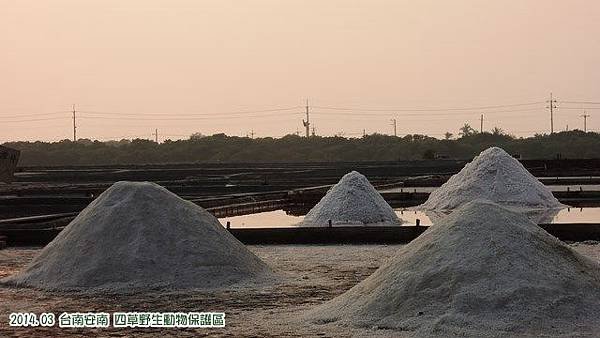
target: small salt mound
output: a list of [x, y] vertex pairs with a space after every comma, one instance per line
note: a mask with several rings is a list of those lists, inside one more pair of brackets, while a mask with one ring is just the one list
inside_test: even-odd
[[527, 171], [519, 162], [499, 147], [491, 147], [479, 154], [458, 173], [450, 178], [447, 182], [430, 194], [428, 200], [419, 207], [423, 209], [455, 209], [467, 202], [477, 199], [486, 199], [501, 205], [528, 208], [559, 208], [564, 207], [541, 182]]
[[308, 318], [317, 323], [339, 322], [345, 324], [371, 328], [375, 327], [408, 332], [415, 336], [446, 336], [455, 335], [475, 337], [492, 336], [530, 336], [600, 332], [600, 265], [578, 253], [531, 222], [524, 216], [489, 202], [476, 201], [467, 204], [446, 218], [442, 224], [430, 228], [419, 237], [398, 251], [390, 260], [362, 282], [340, 296], [310, 312]]
[[395, 212], [371, 184], [366, 177], [356, 171], [352, 171], [341, 178], [339, 182], [331, 188], [318, 204], [311, 209], [300, 224], [302, 226], [327, 226], [330, 219], [333, 224], [342, 225], [358, 225], [377, 224], [400, 225], [401, 223]]
[[217, 219], [201, 207], [180, 198], [166, 189], [153, 183], [117, 182], [103, 193], [77, 216], [55, 239], [45, 247], [21, 273], [7, 278], [2, 282], [14, 285], [58, 290], [75, 289], [126, 291], [150, 287], [155, 288], [167, 287], [171, 289], [192, 288], [211, 288], [246, 281], [252, 278], [269, 275], [270, 270], [264, 263], [220, 225]]

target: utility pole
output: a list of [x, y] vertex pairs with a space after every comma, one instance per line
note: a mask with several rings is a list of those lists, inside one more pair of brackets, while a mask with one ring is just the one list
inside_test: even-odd
[[254, 133], [255, 135], [253, 128], [250, 133], [251, 137], [252, 140], [254, 137]]
[[366, 137], [366, 129], [363, 129], [363, 138]]
[[[303, 124], [306, 129], [306, 137], [308, 138], [310, 135], [310, 128], [309, 109], [309, 102], [307, 98], [305, 107], [306, 109], [306, 120], [307, 121], [303, 120]], [[314, 127], [313, 129], [313, 136], [314, 134]]]
[[480, 121], [480, 133], [483, 133], [484, 119], [484, 114], [481, 114]]
[[550, 119], [551, 131], [551, 135], [554, 131], [553, 126], [553, 115], [554, 109], [556, 109], [557, 108], [556, 103], [557, 102], [554, 98], [553, 100], [553, 95], [554, 94], [550, 93], [550, 99], [551, 100], [547, 101], [548, 105], [547, 108], [549, 108], [550, 114]]
[[312, 128], [312, 135], [313, 137], [316, 136], [316, 131], [314, 125]]
[[394, 132], [394, 136], [397, 137], [397, 120], [395, 119], [391, 119], [391, 124], [393, 127]]
[[587, 118], [591, 116], [587, 114], [586, 115], [586, 111], [584, 111], [584, 114], [580, 116], [583, 117], [584, 121], [584, 132], [587, 132]]
[[73, 128], [73, 142], [75, 142], [77, 141], [76, 132], [76, 115], [75, 104], [73, 104], [72, 107], [73, 111], [72, 109]]
[[158, 137], [158, 129], [155, 129], [155, 132], [153, 134], [155, 137], [155, 141], [158, 145], [159, 142]]

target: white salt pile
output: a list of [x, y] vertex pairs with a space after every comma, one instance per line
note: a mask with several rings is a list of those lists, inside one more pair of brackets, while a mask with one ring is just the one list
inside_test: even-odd
[[352, 171], [341, 178], [339, 182], [331, 188], [318, 204], [311, 209], [300, 224], [302, 226], [327, 226], [330, 219], [333, 225], [365, 225], [369, 224], [390, 225], [400, 225], [401, 221], [397, 216], [394, 211], [378, 192], [370, 183], [366, 177], [356, 171]]
[[73, 289], [125, 291], [147, 288], [211, 288], [268, 276], [270, 269], [258, 258], [221, 226], [217, 219], [201, 207], [180, 198], [166, 189], [153, 183], [117, 182], [103, 193], [77, 216], [21, 273], [1, 281], [12, 285], [61, 290]]
[[[561, 209], [554, 208], [550, 209], [542, 208], [535, 209], [523, 208], [514, 208], [509, 206], [505, 206], [505, 207], [522, 214], [526, 216], [533, 222], [537, 224], [545, 224], [552, 223], [554, 219], [559, 213]], [[444, 218], [451, 214], [453, 210], [444, 210], [424, 210], [425, 215], [429, 218], [432, 224], [437, 224], [441, 223]]]
[[395, 330], [411, 336], [466, 336], [473, 337], [502, 336], [575, 335], [590, 334], [597, 335], [600, 330], [600, 265], [575, 251], [531, 222], [525, 216], [489, 202], [476, 201], [467, 204], [446, 218], [441, 225], [429, 228], [425, 233], [398, 251], [392, 258], [369, 277], [342, 295], [310, 312], [307, 317], [314, 322], [323, 324], [333, 322], [353, 326]]
[[476, 199], [486, 199], [502, 205], [523, 208], [560, 208], [564, 206], [552, 195], [551, 191], [532, 175], [515, 159], [500, 148], [492, 147], [482, 152], [469, 163], [458, 173], [450, 178], [447, 182], [430, 194], [428, 200], [419, 207], [423, 209], [455, 209], [463, 204]]

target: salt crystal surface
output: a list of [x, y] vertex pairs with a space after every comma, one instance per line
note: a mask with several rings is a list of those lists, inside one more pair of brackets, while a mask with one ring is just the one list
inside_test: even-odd
[[311, 209], [300, 224], [302, 226], [327, 226], [330, 219], [334, 225], [400, 225], [401, 221], [390, 206], [370, 183], [366, 177], [356, 171], [352, 171], [341, 178], [339, 182], [331, 188], [318, 204]]
[[122, 291], [167, 287], [171, 289], [188, 288], [214, 288], [268, 276], [271, 270], [222, 226], [215, 217], [201, 207], [182, 199], [160, 186], [152, 183], [117, 182], [103, 193], [86, 208], [51, 242], [40, 253], [23, 271], [2, 281], [14, 285], [56, 290], [72, 289]]
[[478, 199], [485, 199], [506, 206], [521, 208], [560, 208], [564, 207], [552, 194], [552, 192], [530, 173], [514, 158], [500, 148], [492, 147], [482, 152], [463, 168], [460, 172], [453, 176], [439, 188], [432, 192], [426, 202], [418, 208], [427, 210], [444, 209], [455, 209], [468, 202]]
[[600, 265], [575, 251], [533, 223], [525, 216], [487, 201], [474, 201], [456, 210], [439, 225], [431, 228], [401, 249], [369, 277], [345, 293], [309, 312], [305, 318], [320, 325], [325, 323], [402, 331], [397, 333], [418, 337], [433, 336], [505, 337], [550, 335], [555, 336], [598, 335], [600, 327]]

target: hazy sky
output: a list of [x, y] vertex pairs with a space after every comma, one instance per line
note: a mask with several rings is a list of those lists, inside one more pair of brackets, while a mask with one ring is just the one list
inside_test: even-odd
[[[161, 138], [182, 138], [193, 132], [244, 135], [254, 129], [256, 136], [278, 136], [302, 130], [303, 104], [308, 97], [314, 113], [310, 116], [318, 134], [331, 135], [341, 132], [352, 136], [368, 132], [391, 133], [390, 118], [398, 119], [398, 134], [427, 133], [438, 137], [446, 131], [455, 132], [466, 121], [478, 129], [480, 112], [485, 112], [485, 128], [498, 126], [519, 136], [549, 131], [549, 115], [543, 102], [552, 90], [559, 102], [555, 118], [555, 130], [583, 128], [582, 108], [588, 107], [588, 129], [600, 130], [600, 104], [563, 103], [559, 101], [600, 101], [600, 0], [545, 1], [541, 0], [468, 1], [284, 0], [261, 1], [105, 0], [0, 0], [0, 141], [72, 138], [71, 104], [77, 104], [79, 137], [103, 139], [137, 136], [149, 138], [156, 127]], [[449, 108], [464, 108], [531, 103], [530, 105], [468, 110], [443, 110]], [[276, 112], [230, 114], [242, 111], [256, 111], [297, 107]], [[350, 108], [346, 111], [317, 107]]]

